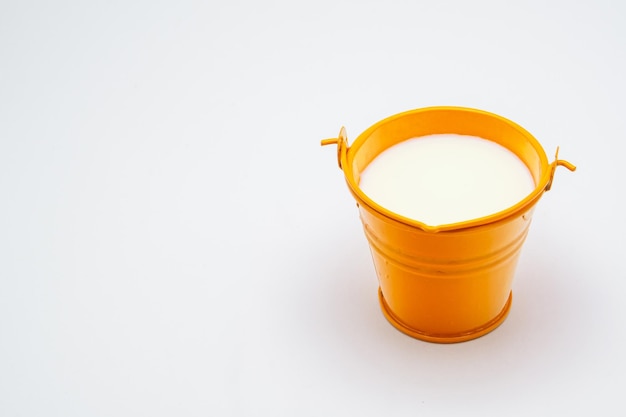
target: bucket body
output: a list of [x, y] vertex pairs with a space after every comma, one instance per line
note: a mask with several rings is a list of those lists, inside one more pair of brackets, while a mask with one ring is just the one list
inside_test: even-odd
[[[370, 247], [379, 283], [379, 299], [384, 316], [399, 330], [413, 337], [432, 342], [449, 343], [465, 341], [484, 335], [497, 327], [507, 317], [512, 301], [511, 288], [517, 262], [530, 225], [534, 207], [545, 191], [549, 190], [556, 167], [560, 165], [575, 169], [569, 162], [556, 159], [550, 164], [540, 143], [527, 131], [513, 122], [494, 114], [474, 109], [455, 107], [431, 107], [401, 113], [381, 121], [366, 130], [349, 147], [343, 127], [338, 138], [323, 141], [322, 144], [336, 143], [338, 147], [338, 159], [350, 191], [356, 200], [365, 234]], [[508, 209], [483, 217], [457, 223], [432, 226], [402, 216], [388, 210], [370, 199], [359, 187], [360, 175], [372, 160], [387, 148], [405, 140], [421, 136], [449, 133], [476, 136], [498, 143], [516, 154], [530, 171], [536, 186], [526, 198]]]
[[530, 224], [532, 209], [519, 216], [490, 225], [438, 233], [424, 231], [383, 216], [365, 205], [360, 205], [360, 215], [370, 247], [380, 285], [379, 296], [382, 310], [389, 321], [401, 331], [421, 339], [451, 342], [467, 340], [485, 334], [502, 322], [509, 310], [511, 301], [511, 286], [517, 261]]

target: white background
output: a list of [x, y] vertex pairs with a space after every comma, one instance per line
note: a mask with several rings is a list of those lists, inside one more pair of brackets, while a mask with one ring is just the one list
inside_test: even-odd
[[[47, 2], [3, 0], [0, 4], [0, 416], [249, 416], [568, 415], [575, 411], [585, 414], [625, 415], [626, 359], [624, 144], [626, 136], [626, 6], [618, 1], [530, 2], [363, 1]], [[536, 136], [551, 157], [559, 144], [562, 158], [579, 165], [575, 174], [559, 168], [553, 188], [539, 203], [517, 272], [511, 314], [497, 330], [475, 341], [453, 345], [429, 344], [403, 335], [386, 322], [378, 307], [376, 277], [355, 206], [336, 163], [335, 148], [320, 148], [319, 139], [335, 136], [343, 124], [352, 140], [376, 121], [401, 111], [435, 105], [460, 105], [491, 111], [517, 122]]]

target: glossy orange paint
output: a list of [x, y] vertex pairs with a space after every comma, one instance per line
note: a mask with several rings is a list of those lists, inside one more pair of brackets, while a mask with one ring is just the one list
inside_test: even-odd
[[[369, 243], [379, 283], [379, 298], [382, 311], [389, 322], [399, 330], [413, 337], [431, 342], [448, 343], [467, 341], [481, 336], [495, 329], [506, 317], [511, 306], [511, 287], [521, 249], [529, 229], [535, 205], [546, 191], [550, 189], [557, 165], [574, 171], [576, 166], [558, 158], [558, 149], [554, 161], [549, 163], [542, 146], [531, 134], [517, 124], [498, 115], [475, 109], [459, 107], [429, 107], [404, 112], [385, 119], [368, 128], [349, 147], [344, 127], [337, 138], [323, 140], [322, 145], [336, 144], [339, 167], [343, 170], [348, 187], [357, 203], [366, 237]], [[370, 199], [359, 187], [360, 175], [372, 160], [384, 150], [400, 142], [414, 137], [444, 133], [478, 136], [495, 142], [511, 150], [527, 165], [536, 185], [535, 189], [519, 203], [495, 214], [458, 223], [432, 226], [393, 213]]]

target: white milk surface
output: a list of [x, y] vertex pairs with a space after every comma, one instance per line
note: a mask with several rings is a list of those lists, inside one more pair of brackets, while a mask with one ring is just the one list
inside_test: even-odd
[[363, 192], [375, 202], [388, 210], [431, 226], [435, 226], [470, 220], [499, 212], [521, 201], [535, 188], [535, 183], [526, 165], [513, 153], [499, 144], [479, 137], [451, 134], [438, 134], [409, 139], [393, 146], [380, 154], [362, 172], [359, 185]]

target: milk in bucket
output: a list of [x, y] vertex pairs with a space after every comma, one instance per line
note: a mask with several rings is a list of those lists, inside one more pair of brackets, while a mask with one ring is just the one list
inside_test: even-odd
[[361, 174], [359, 185], [365, 194], [378, 204], [397, 214], [433, 226], [460, 222], [487, 216], [509, 208], [522, 200], [534, 190], [535, 183], [527, 167], [514, 153], [495, 142], [474, 136], [453, 134], [435, 134], [406, 140], [387, 149], [376, 157]]

